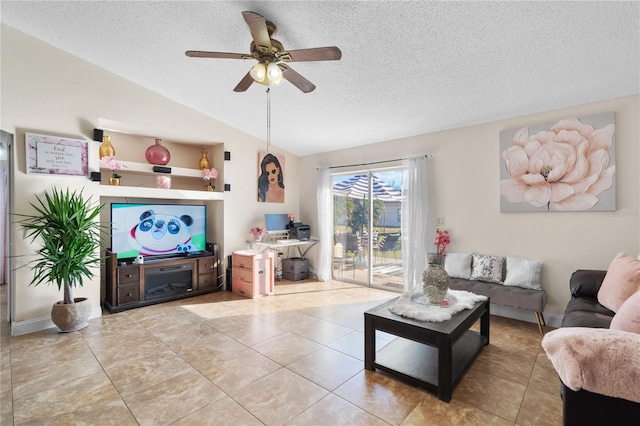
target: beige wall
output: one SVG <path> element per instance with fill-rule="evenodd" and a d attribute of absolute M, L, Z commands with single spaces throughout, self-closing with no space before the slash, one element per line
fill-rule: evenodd
<path fill-rule="evenodd" d="M 433 153 L 433 158 L 428 160 L 430 185 L 433 191 L 433 201 L 430 214 L 431 229 L 436 217 L 443 217 L 452 238 L 450 252 L 475 252 L 499 255 L 508 255 L 544 261 L 542 285 L 548 296 L 547 313 L 561 315 L 569 299 L 568 281 L 571 273 L 578 268 L 591 269 L 606 269 L 612 258 L 620 251 L 637 256 L 640 251 L 639 225 L 640 151 L 640 95 L 483 124 L 306 157 L 301 160 L 302 170 L 315 170 L 319 167 L 371 162 Z M 592 212 L 500 213 L 499 172 L 500 163 L 499 144 L 500 130 L 592 114 L 614 110 L 616 114 L 617 212 Z M 301 215 L 305 218 L 315 217 L 316 203 L 315 192 L 317 173 L 302 176 L 301 189 Z M 416 112 L 416 119 L 429 119 Z"/>
<path fill-rule="evenodd" d="M 264 212 L 298 213 L 298 181 L 293 177 L 299 174 L 298 158 L 275 148 L 271 151 L 286 156 L 286 199 L 284 204 L 257 202 L 258 152 L 266 149 L 263 142 L 238 130 L 143 88 L 2 24 L 1 101 L 1 128 L 15 135 L 14 154 L 15 167 L 14 184 L 15 198 L 14 213 L 30 212 L 29 202 L 46 188 L 55 187 L 84 188 L 85 195 L 99 197 L 99 184 L 84 178 L 25 174 L 24 132 L 30 132 L 69 137 L 91 141 L 93 129 L 109 122 L 145 135 L 157 136 L 169 141 L 193 143 L 198 146 L 223 143 L 225 151 L 231 151 L 231 160 L 215 166 L 224 168 L 224 183 L 231 184 L 231 191 L 224 194 L 224 206 L 222 215 L 224 235 L 209 236 L 224 247 L 224 253 L 229 254 L 234 250 L 246 248 L 249 227 L 264 224 Z M 48 318 L 52 304 L 62 298 L 55 287 L 28 287 L 32 275 L 27 267 L 13 272 L 13 320 L 27 327 L 38 328 L 44 318 Z M 89 297 L 98 315 L 100 302 L 100 273 L 76 292 L 76 296 Z M 26 259 L 18 256 L 32 253 L 33 249 L 23 238 L 23 232 L 17 228 L 13 234 L 15 262 L 14 267 L 22 265 Z M 98 143 L 90 142 L 90 170 L 99 170 Z M 119 156 L 135 150 L 120 146 Z M 121 158 L 130 161 L 146 162 L 142 158 Z M 199 157 L 193 160 L 196 165 Z"/>

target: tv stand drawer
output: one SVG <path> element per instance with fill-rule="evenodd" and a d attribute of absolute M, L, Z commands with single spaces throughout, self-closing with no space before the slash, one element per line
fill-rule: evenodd
<path fill-rule="evenodd" d="M 136 284 L 140 281 L 140 277 L 139 268 L 137 265 L 126 266 L 117 268 L 117 280 L 118 286 L 124 285 L 131 284 L 135 283 Z"/>
<path fill-rule="evenodd" d="M 130 303 L 136 303 L 140 301 L 140 289 L 138 283 L 124 286 L 118 286 L 118 305 L 122 305 Z"/>

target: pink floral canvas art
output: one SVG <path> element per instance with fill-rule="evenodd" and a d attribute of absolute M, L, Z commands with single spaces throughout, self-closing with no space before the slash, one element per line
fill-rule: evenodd
<path fill-rule="evenodd" d="M 555 122 L 516 128 L 500 132 L 500 207 L 503 212 L 564 211 L 615 211 L 615 114 L 610 112 L 585 117 L 562 119 Z"/>

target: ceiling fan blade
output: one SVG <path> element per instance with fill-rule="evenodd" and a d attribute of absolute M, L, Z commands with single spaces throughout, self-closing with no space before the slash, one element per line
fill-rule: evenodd
<path fill-rule="evenodd" d="M 254 57 L 249 54 L 231 53 L 224 52 L 220 52 L 198 51 L 190 50 L 185 52 L 186 56 L 190 57 L 209 58 L 235 59 L 251 59 Z"/>
<path fill-rule="evenodd" d="M 261 51 L 269 51 L 271 48 L 271 40 L 268 31 L 266 22 L 264 17 L 254 12 L 244 11 L 242 13 L 245 20 L 250 29 L 256 48 Z"/>
<path fill-rule="evenodd" d="M 243 78 L 233 90 L 236 92 L 243 92 L 247 90 L 251 85 L 254 81 L 249 72 Z"/>
<path fill-rule="evenodd" d="M 329 47 L 311 48 L 307 49 L 293 50 L 280 52 L 277 56 L 282 60 L 292 62 L 315 61 L 337 60 L 341 59 L 342 54 L 339 48 L 334 46 Z M 286 59 L 288 55 L 290 59 Z"/>
<path fill-rule="evenodd" d="M 308 80 L 288 66 L 281 63 L 277 65 L 282 69 L 283 73 L 283 77 L 305 93 L 308 93 L 314 90 L 316 86 Z"/>

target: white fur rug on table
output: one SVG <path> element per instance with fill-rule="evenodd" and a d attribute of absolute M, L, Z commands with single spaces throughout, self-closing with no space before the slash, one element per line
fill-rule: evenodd
<path fill-rule="evenodd" d="M 389 311 L 397 315 L 422 321 L 435 322 L 441 322 L 449 320 L 454 315 L 465 309 L 471 309 L 478 302 L 487 300 L 486 296 L 460 290 L 453 290 L 449 289 L 447 294 L 452 296 L 456 299 L 455 303 L 445 306 L 424 306 L 411 301 L 411 296 L 417 293 L 403 293 L 397 302 L 389 307 Z"/>

